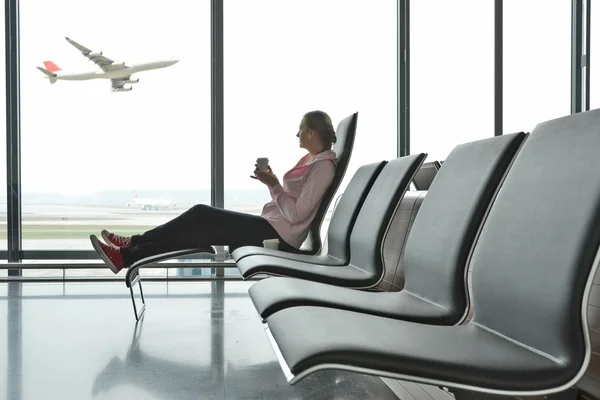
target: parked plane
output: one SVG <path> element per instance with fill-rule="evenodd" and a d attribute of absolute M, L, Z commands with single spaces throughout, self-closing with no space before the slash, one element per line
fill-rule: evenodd
<path fill-rule="evenodd" d="M 143 210 L 169 210 L 175 207 L 176 203 L 167 200 L 155 199 L 147 199 L 139 198 L 136 192 L 134 190 L 134 195 L 133 200 L 124 204 L 127 206 L 138 205 Z"/>
<path fill-rule="evenodd" d="M 70 72 L 64 71 L 51 61 L 44 61 L 45 68 L 36 67 L 45 74 L 47 79 L 53 84 L 58 80 L 79 80 L 102 79 L 110 79 L 112 83 L 112 92 L 128 91 L 132 90 L 132 86 L 125 86 L 125 84 L 139 83 L 139 78 L 134 80 L 130 79 L 132 74 L 139 72 L 163 68 L 173 65 L 179 61 L 174 59 L 168 60 L 159 60 L 136 64 L 130 64 L 126 65 L 125 62 L 116 63 L 112 60 L 104 56 L 102 52 L 94 52 L 67 37 L 66 40 L 80 51 L 87 58 L 100 67 L 98 71 L 78 72 Z"/>

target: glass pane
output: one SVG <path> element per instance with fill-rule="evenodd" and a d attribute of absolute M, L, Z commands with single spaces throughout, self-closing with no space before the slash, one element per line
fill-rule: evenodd
<path fill-rule="evenodd" d="M 451 2 L 444 0 L 411 1 L 410 14 L 410 147 L 411 153 L 428 152 L 427 161 L 443 161 L 457 144 L 494 136 L 494 0 L 463 0 Z"/>
<path fill-rule="evenodd" d="M 257 157 L 268 157 L 274 172 L 280 179 L 307 152 L 298 146 L 297 132 L 302 116 L 310 110 L 322 110 L 328 113 L 336 127 L 339 121 L 355 112 L 359 112 L 357 134 L 351 161 L 338 194 L 343 192 L 354 172 L 363 164 L 395 158 L 397 150 L 396 91 L 397 80 L 396 43 L 396 2 L 392 0 L 369 1 L 365 0 L 256 0 L 226 0 L 224 4 L 225 125 L 225 205 L 227 209 L 260 215 L 264 204 L 271 200 L 264 184 L 250 178 Z M 329 223 L 325 220 L 323 232 Z"/>
<path fill-rule="evenodd" d="M 64 0 L 56 2 L 32 0 L 21 4 L 21 47 L 23 226 L 23 249 L 91 249 L 88 237 L 104 228 L 126 235 L 140 232 L 169 220 L 194 204 L 210 202 L 210 1 L 173 0 L 167 8 L 160 2 L 107 0 L 101 3 Z M 115 61 L 106 68 L 123 77 L 121 62 L 130 68 L 160 68 L 133 73 L 130 82 L 117 81 L 114 85 L 134 90 L 113 92 L 110 79 L 61 80 L 91 71 L 97 74 L 84 77 L 107 78 L 111 72 L 105 73 L 78 50 L 76 42 Z M 65 39 L 64 34 L 72 35 L 73 43 Z M 58 80 L 52 85 L 56 73 Z"/>
<path fill-rule="evenodd" d="M 503 133 L 523 131 L 530 132 L 538 123 L 570 114 L 571 56 L 571 0 L 548 0 L 504 0 L 504 72 Z"/>

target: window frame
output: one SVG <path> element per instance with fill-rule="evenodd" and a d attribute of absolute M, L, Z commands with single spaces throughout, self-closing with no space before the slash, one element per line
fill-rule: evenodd
<path fill-rule="evenodd" d="M 91 250 L 22 250 L 21 194 L 21 160 L 19 46 L 20 42 L 19 23 L 19 0 L 6 0 L 5 5 L 6 104 L 7 210 L 7 250 L 0 251 L 0 259 L 16 266 L 8 269 L 9 278 L 23 276 L 21 267 L 26 268 L 28 260 L 97 260 L 97 255 Z M 223 10 L 224 0 L 211 0 L 211 205 L 222 208 L 224 204 L 224 122 L 223 29 L 224 19 Z M 590 0 L 572 0 L 571 113 L 589 110 L 590 40 Z M 397 133 L 397 157 L 410 154 L 410 19 L 410 0 L 398 0 L 397 5 Z M 494 117 L 494 136 L 502 135 L 502 103 L 503 73 L 502 69 L 503 25 L 503 0 L 495 0 L 494 72 L 493 76 L 495 92 Z M 67 263 L 60 263 L 57 268 L 68 268 Z M 222 268 L 218 268 L 216 276 L 223 276 Z M 212 268 L 218 264 L 209 264 Z"/>

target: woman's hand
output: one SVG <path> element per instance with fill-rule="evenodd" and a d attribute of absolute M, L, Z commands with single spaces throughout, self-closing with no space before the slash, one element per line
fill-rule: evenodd
<path fill-rule="evenodd" d="M 255 176 L 251 176 L 251 178 L 255 179 L 260 181 L 266 185 L 270 188 L 271 188 L 279 184 L 278 178 L 274 175 L 272 170 L 270 166 L 268 166 L 266 172 L 259 171 L 257 167 L 254 172 Z"/>

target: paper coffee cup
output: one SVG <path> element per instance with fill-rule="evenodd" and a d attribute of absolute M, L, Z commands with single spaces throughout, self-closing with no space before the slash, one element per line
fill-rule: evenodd
<path fill-rule="evenodd" d="M 279 247 L 279 240 L 277 239 L 266 239 L 268 240 L 264 240 L 263 243 L 264 248 L 273 249 L 277 250 Z"/>
<path fill-rule="evenodd" d="M 257 166 L 257 169 L 262 172 L 267 172 L 267 170 L 269 163 L 269 159 L 265 157 L 266 158 L 257 158 L 256 162 Z"/>

